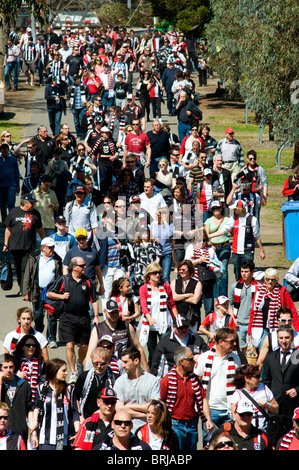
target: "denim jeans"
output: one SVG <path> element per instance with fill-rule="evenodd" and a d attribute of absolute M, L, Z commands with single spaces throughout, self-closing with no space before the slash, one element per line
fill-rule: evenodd
<path fill-rule="evenodd" d="M 230 257 L 231 249 L 230 245 L 228 244 L 221 247 L 216 247 L 216 254 L 218 258 L 222 263 L 223 267 L 223 273 L 221 278 L 220 283 L 219 295 L 223 295 L 227 296 L 228 294 L 228 265 Z"/>
<path fill-rule="evenodd" d="M 44 308 L 44 303 L 42 300 L 42 290 L 40 293 L 39 299 L 38 301 L 33 303 L 33 309 L 35 325 L 35 329 L 40 332 L 42 333 L 44 329 L 44 317 L 45 313 Z M 52 317 L 51 315 L 47 314 L 48 325 L 47 328 L 47 338 L 49 342 L 52 341 L 56 341 L 57 329 L 57 319 Z"/>
<path fill-rule="evenodd" d="M 210 410 L 211 418 L 213 422 L 217 427 L 218 428 L 222 426 L 225 422 L 232 422 L 230 415 L 227 410 L 221 410 L 210 408 Z M 208 434 L 204 426 L 203 429 L 203 445 L 205 446 L 208 442 Z"/>
<path fill-rule="evenodd" d="M 183 451 L 192 451 L 197 450 L 198 436 L 198 418 L 196 417 L 189 420 L 179 420 L 172 418 L 172 428 L 176 433 L 178 437 L 180 450 Z"/>
<path fill-rule="evenodd" d="M 1 212 L 2 222 L 4 221 L 7 215 L 7 208 L 9 212 L 15 207 L 15 202 L 16 188 L 14 187 L 1 187 L 0 190 L 0 206 Z"/>
<path fill-rule="evenodd" d="M 81 109 L 72 108 L 72 110 L 74 121 L 76 131 L 78 139 L 79 138 L 81 138 L 83 134 L 83 130 L 81 127 L 81 123 L 83 116 L 86 112 L 86 108 L 79 108 Z"/>
<path fill-rule="evenodd" d="M 8 89 L 10 86 L 10 76 L 12 73 L 13 79 L 14 89 L 17 90 L 18 88 L 18 65 L 17 61 L 15 62 L 8 62 L 5 66 L 4 74 L 5 76 L 5 84 Z"/>
<path fill-rule="evenodd" d="M 245 348 L 247 345 L 248 335 L 247 330 L 248 332 L 248 324 L 246 324 L 238 323 L 237 333 L 239 338 L 240 348 L 241 349 Z"/>
<path fill-rule="evenodd" d="M 183 123 L 179 121 L 178 124 L 178 131 L 180 144 L 181 144 L 185 136 L 189 135 L 190 134 L 191 126 L 190 124 Z"/>
<path fill-rule="evenodd" d="M 114 97 L 110 97 L 109 99 L 109 93 L 108 91 L 104 91 L 102 97 L 102 105 L 105 110 L 109 110 L 110 107 L 114 105 Z"/>
<path fill-rule="evenodd" d="M 56 109 L 48 109 L 49 124 L 53 135 L 58 135 L 60 132 L 61 124 L 62 110 Z"/>
<path fill-rule="evenodd" d="M 163 282 L 171 283 L 170 282 L 170 276 L 172 261 L 172 253 L 167 253 L 169 254 L 162 255 L 161 259 L 162 271 L 162 278 Z"/>

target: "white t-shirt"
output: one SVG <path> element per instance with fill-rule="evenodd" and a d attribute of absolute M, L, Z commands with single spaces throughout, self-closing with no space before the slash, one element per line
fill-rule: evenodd
<path fill-rule="evenodd" d="M 155 194 L 151 197 L 149 198 L 144 194 L 146 193 L 142 193 L 140 196 L 141 203 L 140 207 L 140 211 L 142 209 L 149 213 L 153 220 L 157 220 L 156 219 L 157 210 L 162 207 L 166 207 L 166 203 L 164 199 L 161 194 Z"/>
<path fill-rule="evenodd" d="M 15 330 L 10 332 L 6 335 L 6 336 L 4 340 L 3 347 L 11 354 L 15 348 L 11 348 L 12 344 L 15 344 L 21 340 L 21 339 L 24 335 L 23 333 L 19 333 Z M 36 330 L 32 333 L 40 344 L 41 349 L 42 349 L 47 346 L 48 342 L 45 336 L 41 333 Z"/>

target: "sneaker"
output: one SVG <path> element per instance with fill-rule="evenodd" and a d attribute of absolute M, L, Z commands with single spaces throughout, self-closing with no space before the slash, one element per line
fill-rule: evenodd
<path fill-rule="evenodd" d="M 58 347 L 56 341 L 52 340 L 54 341 L 50 341 L 48 345 L 49 348 L 54 349 Z"/>
<path fill-rule="evenodd" d="M 76 365 L 77 371 L 79 375 L 83 372 L 84 368 L 83 364 L 81 364 L 77 361 L 76 360 Z"/>
<path fill-rule="evenodd" d="M 30 85 L 33 86 L 34 86 L 34 82 L 31 82 Z"/>
<path fill-rule="evenodd" d="M 75 384 L 78 378 L 78 376 L 77 372 L 71 372 L 70 375 L 69 384 Z"/>

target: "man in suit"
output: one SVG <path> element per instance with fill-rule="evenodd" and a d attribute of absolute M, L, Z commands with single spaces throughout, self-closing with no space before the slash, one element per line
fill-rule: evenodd
<path fill-rule="evenodd" d="M 295 408 L 299 406 L 299 363 L 297 349 L 292 348 L 292 344 L 294 337 L 294 333 L 291 327 L 286 325 L 280 325 L 277 330 L 277 335 L 279 348 L 269 353 L 266 358 L 263 369 L 264 373 L 263 383 L 269 387 L 273 393 L 275 398 L 279 405 L 279 413 L 282 417 L 288 430 L 292 428 L 292 417 Z"/>

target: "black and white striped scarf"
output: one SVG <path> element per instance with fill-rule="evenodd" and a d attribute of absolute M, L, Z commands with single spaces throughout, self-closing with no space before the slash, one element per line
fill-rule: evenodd
<path fill-rule="evenodd" d="M 235 372 L 235 364 L 233 356 L 229 354 L 228 359 L 226 375 L 226 393 L 227 397 L 232 395 L 236 387 L 232 383 Z M 208 387 L 210 381 L 213 362 L 215 356 L 216 348 L 212 347 L 207 357 L 207 360 L 205 364 L 202 379 L 201 379 L 203 387 L 206 390 Z"/>
<path fill-rule="evenodd" d="M 164 334 L 166 332 L 167 328 L 167 299 L 168 299 L 166 291 L 163 285 L 164 284 L 159 284 L 160 304 L 161 324 L 161 326 L 159 332 L 160 334 Z M 147 307 L 150 312 L 151 309 L 152 295 L 152 291 L 150 283 L 147 283 L 148 296 L 147 297 Z"/>

